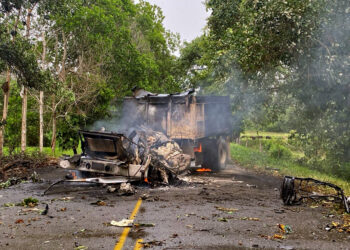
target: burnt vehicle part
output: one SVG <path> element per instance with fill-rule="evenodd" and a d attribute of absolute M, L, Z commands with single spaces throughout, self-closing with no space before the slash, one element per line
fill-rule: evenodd
<path fill-rule="evenodd" d="M 325 182 L 320 181 L 312 178 L 304 178 L 285 176 L 282 183 L 281 192 L 281 197 L 285 205 L 296 205 L 301 204 L 303 200 L 309 199 L 314 200 L 321 200 L 319 199 L 330 200 L 342 204 L 346 212 L 350 214 L 350 208 L 349 199 L 345 195 L 343 190 L 339 187 L 331 183 Z"/>
<path fill-rule="evenodd" d="M 101 184 L 108 184 L 106 185 L 114 184 L 118 184 L 130 182 L 130 179 L 128 178 L 118 176 L 118 177 L 103 177 L 87 178 L 76 178 L 68 180 L 69 179 L 62 179 L 55 182 L 48 187 L 42 194 L 42 195 L 46 195 L 48 191 L 52 189 L 55 186 L 59 184 L 67 182 L 68 183 L 82 183 Z"/>
<path fill-rule="evenodd" d="M 127 152 L 123 146 L 123 141 L 130 141 L 127 137 L 122 134 L 100 132 L 80 131 L 80 135 L 83 154 L 71 157 L 67 157 L 60 161 L 60 166 L 63 168 L 77 170 L 85 172 L 116 176 L 124 176 L 133 179 L 138 180 L 142 177 L 147 178 L 147 171 L 145 171 L 146 165 L 136 164 L 131 163 Z"/>
<path fill-rule="evenodd" d="M 201 165 L 214 171 L 218 171 L 225 168 L 230 158 L 230 149 L 229 144 L 233 129 L 232 124 L 232 116 L 230 104 L 230 100 L 228 96 L 195 96 L 192 90 L 183 93 L 175 94 L 155 94 L 138 89 L 134 91 L 134 97 L 128 97 L 124 99 L 123 114 L 127 121 L 125 123 L 132 126 L 137 126 L 141 124 L 163 133 L 173 140 L 177 142 L 180 146 L 184 153 L 190 155 L 196 166 Z"/>
<path fill-rule="evenodd" d="M 127 177 L 129 181 L 136 181 L 148 179 L 151 180 L 161 179 L 167 185 L 170 178 L 184 172 L 189 168 L 191 159 L 189 155 L 183 153 L 179 145 L 162 133 L 142 126 L 135 128 L 131 128 L 124 134 L 119 134 L 102 132 L 80 131 L 81 138 L 81 142 L 83 153 L 72 157 L 68 157 L 61 160 L 60 165 L 63 168 L 79 171 L 90 177 L 94 175 L 115 176 L 120 176 Z"/>

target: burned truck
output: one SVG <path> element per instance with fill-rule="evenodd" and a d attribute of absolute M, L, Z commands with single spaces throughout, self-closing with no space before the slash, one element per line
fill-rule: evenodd
<path fill-rule="evenodd" d="M 193 90 L 176 94 L 156 94 L 135 88 L 133 97 L 126 97 L 123 102 L 122 117 L 117 131 L 106 132 L 102 127 L 100 131 L 80 131 L 82 150 L 82 154 L 63 159 L 60 164 L 63 168 L 78 170 L 87 173 L 94 173 L 113 176 L 122 176 L 132 179 L 156 179 L 156 175 L 166 183 L 170 176 L 180 174 L 186 171 L 191 167 L 207 169 L 213 171 L 219 171 L 225 168 L 230 158 L 230 150 L 229 143 L 232 129 L 230 101 L 228 96 L 196 96 Z"/>

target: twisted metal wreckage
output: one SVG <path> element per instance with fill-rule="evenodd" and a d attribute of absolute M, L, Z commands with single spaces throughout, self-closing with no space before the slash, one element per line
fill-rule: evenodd
<path fill-rule="evenodd" d="M 316 200 L 320 200 L 320 199 L 333 201 L 341 204 L 344 208 L 347 213 L 350 213 L 350 197 L 346 197 L 343 190 L 339 187 L 331 183 L 325 182 L 320 181 L 312 178 L 304 178 L 285 176 L 282 184 L 281 193 L 281 197 L 285 205 L 296 205 L 301 204 L 303 200 L 309 200 L 307 199 Z"/>
<path fill-rule="evenodd" d="M 177 175 L 184 173 L 189 169 L 191 162 L 191 156 L 183 153 L 179 145 L 160 132 L 155 131 L 149 128 L 141 126 L 137 128 L 132 128 L 125 134 L 118 134 L 98 132 L 80 131 L 83 154 L 70 157 L 66 157 L 60 161 L 61 168 L 72 169 L 83 173 L 87 176 L 103 174 L 103 177 L 77 178 L 77 175 L 72 175 L 76 178 L 60 180 L 51 185 L 44 193 L 44 194 L 55 185 L 64 182 L 86 182 L 104 184 L 115 184 L 143 180 L 155 184 L 169 184 L 169 181 L 174 180 Z"/>
<path fill-rule="evenodd" d="M 160 180 L 164 183 L 168 184 L 170 178 L 186 171 L 190 167 L 191 157 L 183 153 L 179 145 L 161 133 L 145 127 L 130 128 L 127 134 L 118 134 L 98 132 L 81 131 L 83 150 L 83 155 L 67 158 L 60 163 L 61 167 L 66 168 L 71 168 L 82 171 L 88 171 L 91 173 L 97 173 L 115 176 L 122 176 L 126 177 L 130 180 Z"/>

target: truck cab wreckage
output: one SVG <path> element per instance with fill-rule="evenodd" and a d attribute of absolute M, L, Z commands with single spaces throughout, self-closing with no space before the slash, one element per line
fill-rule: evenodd
<path fill-rule="evenodd" d="M 232 117 L 229 97 L 223 96 L 195 96 L 193 90 L 177 94 L 154 94 L 141 89 L 134 89 L 133 97 L 125 97 L 124 102 L 120 130 L 107 132 L 85 131 L 79 131 L 82 149 L 82 154 L 71 157 L 66 157 L 60 161 L 60 167 L 67 169 L 74 170 L 88 178 L 75 178 L 67 181 L 105 183 L 109 184 L 136 181 L 144 181 L 152 183 L 158 182 L 167 184 L 179 174 L 187 173 L 191 166 L 201 167 L 210 171 L 218 171 L 225 168 L 230 156 L 229 142 L 232 131 Z"/>

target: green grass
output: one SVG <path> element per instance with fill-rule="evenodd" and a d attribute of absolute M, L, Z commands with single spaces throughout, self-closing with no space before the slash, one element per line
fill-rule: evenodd
<path fill-rule="evenodd" d="M 241 136 L 257 136 L 257 135 L 266 137 L 267 136 L 271 136 L 273 138 L 277 139 L 279 138 L 284 139 L 288 139 L 289 133 L 285 133 L 271 132 L 261 132 L 260 130 L 258 135 L 257 132 L 258 131 L 248 130 L 241 134 Z"/>
<path fill-rule="evenodd" d="M 348 196 L 350 193 L 350 183 L 346 180 L 317 171 L 301 165 L 297 164 L 294 158 L 284 159 L 275 159 L 270 156 L 265 152 L 260 152 L 256 149 L 247 147 L 232 143 L 231 148 L 232 159 L 240 165 L 245 167 L 250 168 L 261 171 L 271 173 L 271 168 L 279 170 L 272 173 L 282 176 L 286 175 L 298 177 L 308 177 L 335 184 L 342 188 Z"/>
<path fill-rule="evenodd" d="M 49 156 L 56 157 L 60 157 L 63 155 L 73 155 L 73 150 L 71 149 L 67 150 L 63 150 L 63 149 L 57 146 L 54 154 L 51 152 L 51 148 L 49 147 L 44 147 L 43 149 L 43 153 Z M 27 147 L 26 149 L 26 153 L 38 152 L 40 148 L 36 147 Z M 8 155 L 9 153 L 9 151 L 7 147 L 4 147 L 4 155 Z M 21 151 L 21 149 L 20 148 L 16 148 L 14 152 L 15 153 L 20 153 Z M 77 148 L 78 153 L 81 153 L 81 150 L 80 145 L 78 149 Z"/>

